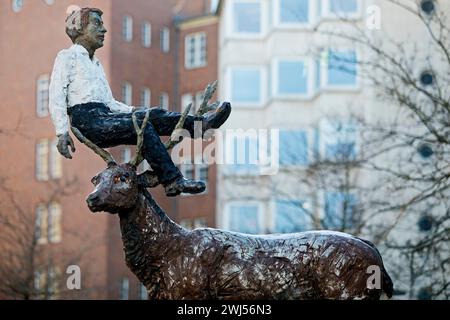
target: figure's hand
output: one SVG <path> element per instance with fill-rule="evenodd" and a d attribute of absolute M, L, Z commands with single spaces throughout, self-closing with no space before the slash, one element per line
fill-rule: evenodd
<path fill-rule="evenodd" d="M 60 154 L 66 158 L 68 159 L 72 159 L 72 156 L 69 150 L 69 146 L 71 147 L 71 151 L 74 153 L 76 151 L 74 143 L 72 139 L 69 134 L 70 133 L 66 133 L 58 136 L 58 141 L 57 148 Z"/>

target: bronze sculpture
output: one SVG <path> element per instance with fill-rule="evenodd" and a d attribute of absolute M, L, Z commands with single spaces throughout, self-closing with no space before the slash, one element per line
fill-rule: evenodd
<path fill-rule="evenodd" d="M 189 231 L 174 223 L 155 202 L 146 188 L 157 185 L 156 180 L 149 180 L 148 172 L 138 175 L 135 170 L 142 158 L 141 151 L 144 128 L 148 120 L 148 113 L 141 127 L 134 116 L 135 127 L 138 134 L 138 148 L 136 157 L 129 163 L 117 165 L 111 155 L 84 137 L 77 129 L 73 129 L 76 136 L 104 159 L 109 167 L 91 180 L 96 187 L 86 200 L 92 212 L 105 211 L 119 215 L 127 265 L 148 290 L 150 299 L 379 299 L 383 293 L 391 298 L 394 286 L 384 267 L 381 256 L 375 246 L 369 242 L 343 233 L 322 231 L 282 235 L 254 236 L 208 228 Z M 381 271 L 380 288 L 368 286 L 368 269 L 375 267 Z"/>
<path fill-rule="evenodd" d="M 103 69 L 100 62 L 94 55 L 95 51 L 103 46 L 106 30 L 103 24 L 101 10 L 94 8 L 84 8 L 71 12 L 66 21 L 66 32 L 74 44 L 69 48 L 61 51 L 56 58 L 49 90 L 49 108 L 58 138 L 58 150 L 66 158 L 72 159 L 68 146 L 75 152 L 74 144 L 69 134 L 69 122 L 91 140 L 102 147 L 110 147 L 120 145 L 131 145 L 136 144 L 136 134 L 133 127 L 132 112 L 142 121 L 147 111 L 149 111 L 149 122 L 145 129 L 145 141 L 143 147 L 143 155 L 152 168 L 159 181 L 165 188 L 166 196 L 176 196 L 182 193 L 202 193 L 205 189 L 205 184 L 201 181 L 190 180 L 184 179 L 180 171 L 175 165 L 159 137 L 171 134 L 182 117 L 180 113 L 167 111 L 161 108 L 138 108 L 128 106 L 114 99 Z M 193 137 L 197 136 L 194 131 L 195 123 L 200 123 L 202 131 L 199 136 L 211 129 L 219 128 L 227 119 L 231 111 L 231 105 L 224 102 L 221 106 L 205 114 L 193 116 L 184 115 L 183 128 Z"/>
<path fill-rule="evenodd" d="M 193 133 L 193 122 L 200 119 L 206 128 L 218 128 L 229 116 L 232 107 L 226 103 L 207 116 L 202 114 L 217 107 L 219 103 L 207 104 L 215 89 L 215 85 L 207 87 L 199 118 L 188 116 L 189 106 L 182 114 L 168 113 L 162 110 L 131 108 L 115 101 L 105 85 L 102 76 L 103 87 L 80 98 L 75 91 L 72 95 L 73 100 L 82 101 L 104 90 L 108 101 L 89 101 L 85 103 L 73 103 L 67 111 L 71 121 L 72 131 L 78 139 L 104 159 L 108 167 L 92 179 L 95 189 L 86 200 L 91 212 L 106 211 L 119 216 L 127 264 L 131 270 L 147 288 L 150 299 L 379 299 L 383 293 L 391 298 L 393 289 L 392 282 L 384 267 L 381 256 L 375 246 L 369 242 L 343 233 L 321 231 L 282 235 L 254 236 L 208 228 L 189 231 L 174 223 L 155 202 L 146 188 L 165 185 L 167 195 L 176 195 L 182 192 L 200 193 L 205 187 L 200 182 L 181 180 L 166 150 L 178 142 L 171 139 L 165 148 L 159 139 L 159 134 L 170 135 L 176 129 L 184 128 Z M 73 50 L 76 54 L 87 55 L 98 68 L 98 61 L 92 60 L 94 51 L 85 48 L 102 47 L 105 31 L 101 19 L 101 10 L 84 8 L 80 13 L 81 28 L 68 29 L 69 36 L 79 39 L 79 34 L 84 35 L 80 45 Z M 68 146 L 74 146 L 59 117 L 64 118 L 64 108 L 57 108 L 57 102 L 78 87 L 72 83 L 60 87 L 61 68 L 56 63 L 51 98 L 54 102 L 52 114 L 59 136 L 58 150 L 67 157 L 71 157 Z M 137 156 L 128 163 L 119 165 L 103 147 L 124 143 L 137 144 Z M 380 287 L 368 287 L 368 271 L 372 266 L 380 269 Z M 137 175 L 137 168 L 145 157 L 154 169 Z M 120 135 L 128 137 L 123 141 L 109 129 L 113 127 L 120 128 Z M 62 61 L 74 62 L 72 58 L 64 51 Z M 178 177 L 169 182 L 169 177 Z"/>

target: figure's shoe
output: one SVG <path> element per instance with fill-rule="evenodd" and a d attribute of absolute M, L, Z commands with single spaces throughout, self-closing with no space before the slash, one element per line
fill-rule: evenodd
<path fill-rule="evenodd" d="M 207 113 L 204 115 L 202 124 L 203 126 L 203 133 L 204 133 L 208 130 L 212 129 L 216 129 L 220 128 L 221 124 L 222 126 L 228 118 L 231 112 L 231 104 L 228 102 L 224 102 L 221 106 L 214 111 L 212 112 Z"/>
<path fill-rule="evenodd" d="M 196 194 L 204 192 L 206 188 L 205 182 L 199 181 L 186 179 L 183 177 L 181 177 L 165 186 L 165 192 L 168 197 L 173 197 L 181 194 L 182 193 Z"/>

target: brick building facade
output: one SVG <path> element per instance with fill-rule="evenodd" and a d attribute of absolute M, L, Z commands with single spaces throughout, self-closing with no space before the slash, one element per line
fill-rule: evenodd
<path fill-rule="evenodd" d="M 72 256 L 65 260 L 59 259 L 61 265 L 54 267 L 58 274 L 64 274 L 68 264 L 79 264 L 82 272 L 82 290 L 77 297 L 101 299 L 136 299 L 145 297 L 145 292 L 136 279 L 125 267 L 117 217 L 104 214 L 93 215 L 87 209 L 84 199 L 91 190 L 90 177 L 104 168 L 104 163 L 88 149 L 76 141 L 77 149 L 73 160 L 62 159 L 56 151 L 54 129 L 48 114 L 48 84 L 55 56 L 58 51 L 71 45 L 64 31 L 64 20 L 67 9 L 70 5 L 98 7 L 104 12 L 103 18 L 107 30 L 105 46 L 96 53 L 103 65 L 115 98 L 133 105 L 162 106 L 179 111 L 190 93 L 194 98 L 206 85 L 217 78 L 217 19 L 211 12 L 210 1 L 196 0 L 185 1 L 167 0 L 150 1 L 146 0 L 121 1 L 117 0 L 60 0 L 54 1 L 41 0 L 37 1 L 1 1 L 0 6 L 0 27 L 2 39 L 0 50 L 2 69 L 0 73 L 0 109 L 3 115 L 0 119 L 0 154 L 1 160 L 0 179 L 2 186 L 0 193 L 0 211 L 14 211 L 12 196 L 33 219 L 42 241 L 38 245 L 43 251 Z M 187 176 L 193 172 L 195 177 L 207 178 L 208 191 L 203 195 L 171 199 L 164 197 L 162 188 L 152 191 L 153 195 L 170 216 L 187 227 L 215 225 L 215 167 L 197 166 L 191 167 L 181 166 Z M 53 277 L 46 265 L 45 270 L 36 270 L 34 285 L 41 287 Z M 122 147 L 112 150 L 117 159 L 123 161 L 133 155 L 134 148 Z M 76 294 L 59 289 L 59 298 L 73 298 Z M 186 63 L 186 52 L 190 57 L 190 62 Z M 82 250 L 83 258 L 77 259 Z"/>

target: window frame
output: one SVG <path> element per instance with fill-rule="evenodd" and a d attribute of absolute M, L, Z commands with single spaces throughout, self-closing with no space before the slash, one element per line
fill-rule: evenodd
<path fill-rule="evenodd" d="M 151 107 L 151 92 L 150 88 L 146 87 L 142 87 L 141 89 L 140 96 L 140 106 L 145 107 Z"/>
<path fill-rule="evenodd" d="M 133 97 L 133 89 L 132 84 L 128 81 L 123 81 L 122 84 L 122 102 L 127 105 L 130 106 L 132 105 Z"/>
<path fill-rule="evenodd" d="M 225 9 L 226 23 L 227 27 L 226 30 L 227 36 L 231 38 L 250 39 L 262 39 L 267 35 L 268 31 L 268 1 L 254 0 L 232 0 L 227 2 L 228 5 Z M 234 4 L 239 2 L 244 3 L 256 3 L 260 5 L 261 14 L 260 21 L 260 30 L 258 33 L 248 32 L 236 32 L 234 29 L 234 11 L 233 13 Z"/>
<path fill-rule="evenodd" d="M 322 3 L 321 5 L 322 11 L 320 16 L 324 19 L 330 19 L 337 20 L 341 19 L 350 20 L 357 20 L 362 19 L 363 15 L 363 9 L 362 0 L 355 0 L 357 3 L 357 10 L 354 12 L 347 14 L 346 12 L 344 16 L 339 16 L 338 14 L 331 12 L 330 0 L 319 0 L 323 2 Z"/>
<path fill-rule="evenodd" d="M 272 213 L 270 218 L 271 228 L 272 232 L 277 233 L 279 233 L 276 229 L 276 224 L 278 212 L 277 209 L 277 204 L 278 202 L 287 201 L 293 201 L 302 202 L 304 207 L 305 204 L 311 204 L 312 206 L 312 202 L 309 197 L 305 197 L 304 199 L 299 200 L 295 200 L 289 199 L 282 197 L 278 198 L 274 197 L 271 200 L 270 205 L 271 213 Z M 302 231 L 301 232 L 310 230 L 314 227 L 314 222 L 311 216 L 308 216 L 307 219 L 310 219 L 310 225 Z M 313 215 L 314 213 L 313 207 L 309 209 L 303 209 L 306 210 L 310 210 Z M 282 234 L 288 234 L 286 233 L 280 233 Z"/>
<path fill-rule="evenodd" d="M 62 156 L 57 149 L 58 139 L 56 138 L 50 141 L 49 152 L 49 178 L 53 180 L 62 178 L 63 174 L 63 164 L 62 160 L 63 160 Z"/>
<path fill-rule="evenodd" d="M 189 34 L 185 36 L 185 53 L 184 57 L 185 63 L 185 68 L 188 70 L 196 69 L 208 66 L 208 43 L 207 36 L 206 32 L 202 31 L 203 32 L 198 32 Z M 194 39 L 194 50 L 193 55 L 194 61 L 192 64 L 190 63 L 191 53 L 191 39 Z M 203 53 L 201 44 L 202 42 L 203 37 L 205 42 L 204 53 L 204 61 L 202 61 Z"/>
<path fill-rule="evenodd" d="M 226 74 L 227 92 L 227 96 L 232 100 L 233 84 L 233 71 L 240 70 L 249 70 L 251 71 L 258 70 L 260 74 L 260 96 L 258 101 L 250 102 L 242 102 L 234 100 L 232 102 L 235 107 L 241 108 L 263 108 L 267 102 L 268 98 L 268 79 L 267 70 L 266 66 L 258 65 L 254 66 L 250 65 L 235 65 L 227 68 Z"/>
<path fill-rule="evenodd" d="M 150 22 L 146 21 L 143 21 L 141 25 L 141 43 L 142 47 L 146 48 L 150 48 L 152 44 L 152 27 Z"/>
<path fill-rule="evenodd" d="M 320 8 L 318 5 L 317 1 L 308 0 L 308 10 L 309 18 L 307 22 L 283 22 L 281 19 L 281 0 L 274 0 L 272 4 L 273 16 L 273 27 L 281 29 L 310 29 L 314 27 L 317 23 L 319 19 L 317 14 Z"/>
<path fill-rule="evenodd" d="M 327 156 L 326 148 L 329 143 L 324 137 L 324 132 L 327 128 L 331 128 L 335 124 L 331 123 L 329 119 L 322 119 L 319 124 L 319 148 L 318 153 L 321 159 L 329 160 L 334 161 L 343 161 L 333 157 L 331 158 Z M 360 142 L 359 129 L 356 122 L 355 134 L 355 138 L 350 142 L 354 142 L 354 147 L 355 159 L 357 159 L 360 152 Z M 353 121 L 357 121 L 350 118 L 338 118 L 333 121 L 337 121 L 342 124 L 348 124 Z M 336 132 L 332 132 L 328 135 L 336 137 Z M 341 144 L 343 143 L 338 141 L 334 145 Z M 351 159 L 346 160 L 351 162 Z M 350 143 L 347 140 L 346 143 Z"/>
<path fill-rule="evenodd" d="M 37 242 L 38 245 L 48 244 L 49 232 L 48 219 L 49 215 L 48 206 L 44 203 L 40 203 L 36 205 L 35 212 L 35 238 Z"/>
<path fill-rule="evenodd" d="M 189 104 L 192 104 L 189 113 L 190 115 L 194 115 L 195 113 L 195 107 L 193 95 L 190 93 L 186 93 L 181 95 L 181 110 L 183 110 L 183 111 L 187 108 Z"/>
<path fill-rule="evenodd" d="M 132 42 L 133 40 L 133 18 L 129 15 L 124 15 L 122 19 L 122 39 L 126 42 Z"/>
<path fill-rule="evenodd" d="M 203 195 L 208 193 L 209 186 L 209 182 L 211 177 L 210 169 L 210 165 L 203 162 L 202 160 L 202 156 L 200 155 L 201 156 L 196 156 L 195 164 L 194 166 L 195 174 L 194 172 L 195 179 L 200 180 L 204 182 L 206 186 L 205 191 L 201 193 Z M 207 180 L 205 181 L 200 179 L 201 177 L 201 173 L 202 169 L 205 169 L 206 167 L 207 173 Z"/>
<path fill-rule="evenodd" d="M 313 147 L 314 143 L 312 130 L 305 128 L 290 128 L 289 127 L 285 128 L 279 129 L 279 165 L 281 170 L 287 170 L 299 168 L 307 168 L 314 160 L 314 156 Z M 282 164 L 281 152 L 282 144 L 281 135 L 283 131 L 296 132 L 300 132 L 305 134 L 306 138 L 307 149 L 306 152 L 307 160 L 305 164 L 300 163 L 294 164 Z"/>
<path fill-rule="evenodd" d="M 50 78 L 49 74 L 43 74 L 38 77 L 38 78 L 36 82 L 36 113 L 38 118 L 43 118 L 49 116 L 49 92 Z M 46 105 L 45 105 L 41 103 L 45 101 L 46 100 Z M 45 96 L 46 98 L 45 100 L 44 98 Z"/>
<path fill-rule="evenodd" d="M 231 209 L 234 206 L 255 206 L 257 209 L 257 223 L 259 231 L 255 234 L 260 234 L 264 233 L 265 227 L 264 221 L 265 215 L 265 210 L 264 203 L 259 201 L 230 201 L 225 204 L 224 213 L 222 219 L 222 223 L 224 231 L 225 230 L 231 231 L 238 232 L 230 229 L 230 225 Z"/>
<path fill-rule="evenodd" d="M 129 300 L 130 288 L 130 283 L 129 278 L 125 277 L 122 277 L 120 281 L 120 287 L 119 296 L 120 300 Z M 124 291 L 126 291 L 126 298 L 124 295 Z"/>
<path fill-rule="evenodd" d="M 38 181 L 50 181 L 49 170 L 49 154 L 50 156 L 49 140 L 44 138 L 45 139 L 40 139 L 36 142 L 35 151 L 35 176 Z"/>
<path fill-rule="evenodd" d="M 339 92 L 356 92 L 361 90 L 362 86 L 362 81 L 360 76 L 361 72 L 361 66 L 357 63 L 355 64 L 356 72 L 356 81 L 354 85 L 343 85 L 329 84 L 328 70 L 329 64 L 329 57 L 326 58 L 326 63 L 320 62 L 321 67 L 320 70 L 321 74 L 320 78 L 321 82 L 321 89 L 323 90 Z M 345 47 L 341 48 L 330 48 L 324 49 L 328 51 L 341 52 L 347 52 L 352 51 L 355 53 L 357 62 L 361 55 L 359 50 L 355 48 L 350 48 Z"/>
<path fill-rule="evenodd" d="M 169 110 L 170 105 L 170 101 L 169 94 L 166 92 L 164 91 L 160 93 L 159 98 L 159 107 L 165 109 L 165 110 Z"/>
<path fill-rule="evenodd" d="M 24 5 L 24 0 L 12 0 L 11 3 L 11 8 L 14 13 L 18 13 L 23 9 Z"/>
<path fill-rule="evenodd" d="M 53 201 L 49 203 L 47 213 L 48 221 L 47 226 L 48 224 L 48 243 L 60 243 L 62 240 L 62 207 L 60 203 Z"/>
<path fill-rule="evenodd" d="M 316 93 L 315 87 L 316 81 L 315 62 L 313 58 L 309 57 L 276 57 L 272 59 L 271 67 L 272 79 L 271 83 L 272 83 L 271 93 L 273 98 L 279 99 L 294 100 L 309 100 L 313 98 L 317 92 Z M 306 93 L 290 94 L 284 94 L 279 92 L 280 74 L 279 70 L 279 66 L 280 62 L 303 62 L 304 66 L 307 70 L 307 88 Z"/>
<path fill-rule="evenodd" d="M 252 143 L 256 143 L 257 152 L 257 156 L 259 159 L 261 150 L 259 150 L 259 134 L 255 137 L 247 135 L 243 136 L 239 136 L 232 135 L 231 137 L 233 142 L 230 144 L 230 138 L 226 137 L 225 142 L 225 152 L 224 157 L 225 160 L 223 172 L 225 176 L 247 176 L 251 177 L 260 176 L 262 173 L 262 168 L 258 158 L 257 160 L 258 164 L 253 164 L 247 163 L 243 164 L 239 163 L 228 163 L 230 158 L 229 154 L 233 153 L 233 160 L 238 159 L 239 153 L 238 145 L 242 143 L 238 139 L 243 139 L 245 149 L 247 145 L 246 141 L 249 140 L 249 147 Z M 255 166 L 256 170 L 251 169 L 247 167 L 244 169 L 237 170 L 235 166 L 240 166 Z M 246 157 L 247 155 L 247 150 L 244 149 Z M 237 153 L 234 153 L 236 149 Z"/>
<path fill-rule="evenodd" d="M 168 27 L 162 27 L 160 31 L 160 49 L 163 53 L 167 53 L 166 54 L 170 52 L 170 28 Z"/>

